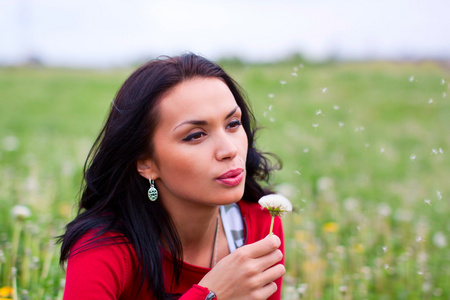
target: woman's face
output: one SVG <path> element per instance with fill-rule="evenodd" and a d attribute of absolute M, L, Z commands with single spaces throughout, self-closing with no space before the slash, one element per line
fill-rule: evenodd
<path fill-rule="evenodd" d="M 197 77 L 178 84 L 162 98 L 158 105 L 160 120 L 156 128 L 153 141 L 154 149 L 154 155 L 148 162 L 150 171 L 149 175 L 155 180 L 160 197 L 165 204 L 186 203 L 214 206 L 227 204 L 239 201 L 243 197 L 246 173 L 245 169 L 248 143 L 246 133 L 241 124 L 241 111 L 227 85 L 218 78 L 203 78 Z"/>

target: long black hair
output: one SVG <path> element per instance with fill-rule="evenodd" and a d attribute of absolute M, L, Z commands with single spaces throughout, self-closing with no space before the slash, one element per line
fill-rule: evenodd
<path fill-rule="evenodd" d="M 76 242 L 90 230 L 95 230 L 97 238 L 108 232 L 118 233 L 131 244 L 137 256 L 142 284 L 146 280 L 154 298 L 160 300 L 170 298 L 165 289 L 161 250 L 163 240 L 169 249 L 174 263 L 173 282 L 178 284 L 182 266 L 182 246 L 175 227 L 169 215 L 159 201 L 151 202 L 147 198 L 148 181 L 137 172 L 137 161 L 151 156 L 153 152 L 153 135 L 160 116 L 158 110 L 158 101 L 162 99 L 167 92 L 180 83 L 194 77 L 213 77 L 222 80 L 229 88 L 242 112 L 242 124 L 248 139 L 248 150 L 246 164 L 246 180 L 243 201 L 257 202 L 267 191 L 260 185 L 260 181 L 268 182 L 271 171 L 275 168 L 267 157 L 256 149 L 254 141 L 255 131 L 255 120 L 244 98 L 241 88 L 220 66 L 200 56 L 190 53 L 176 57 L 163 57 L 150 61 L 136 70 L 123 84 L 112 103 L 108 118 L 89 154 L 84 167 L 84 184 L 76 218 L 66 226 L 66 232 L 58 238 L 62 244 L 60 262 L 62 266 L 72 253 Z"/>

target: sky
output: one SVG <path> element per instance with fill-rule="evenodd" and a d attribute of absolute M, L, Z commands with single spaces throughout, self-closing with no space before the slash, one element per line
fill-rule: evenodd
<path fill-rule="evenodd" d="M 347 60 L 388 59 L 450 59 L 450 0 L 379 0 L 375 1 L 357 0 L 224 0 L 220 1 L 212 0 L 82 0 L 72 1 L 50 0 L 0 0 L 0 64 L 20 64 L 33 56 L 49 66 L 98 67 L 119 66 L 161 55 L 175 55 L 189 51 L 214 59 L 225 57 L 237 57 L 249 61 L 274 61 L 296 53 L 303 55 L 306 59 L 318 61 L 332 58 Z"/>

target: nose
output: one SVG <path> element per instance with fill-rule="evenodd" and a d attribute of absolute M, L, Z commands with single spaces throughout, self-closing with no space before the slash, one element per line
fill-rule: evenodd
<path fill-rule="evenodd" d="M 231 160 L 235 158 L 238 152 L 238 148 L 236 143 L 235 140 L 232 135 L 225 133 L 218 136 L 217 137 L 215 141 L 216 145 L 216 149 L 215 153 L 216 159 L 220 161 L 222 160 L 229 159 Z"/>

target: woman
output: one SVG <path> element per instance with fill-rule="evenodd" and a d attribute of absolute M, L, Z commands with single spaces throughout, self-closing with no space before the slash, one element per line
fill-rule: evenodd
<path fill-rule="evenodd" d="M 178 57 L 154 60 L 136 70 L 125 82 L 114 99 L 109 116 L 89 155 L 85 168 L 85 185 L 79 205 L 79 214 L 67 227 L 65 234 L 59 238 L 62 243 L 60 263 L 68 262 L 64 299 L 280 299 L 282 275 L 285 271 L 283 264 L 283 234 L 280 219 L 276 220 L 273 236 L 266 237 L 270 226 L 270 215 L 257 204 L 258 199 L 266 193 L 257 181 L 267 181 L 272 169 L 269 162 L 254 146 L 253 118 L 236 84 L 218 65 L 191 53 Z"/>

